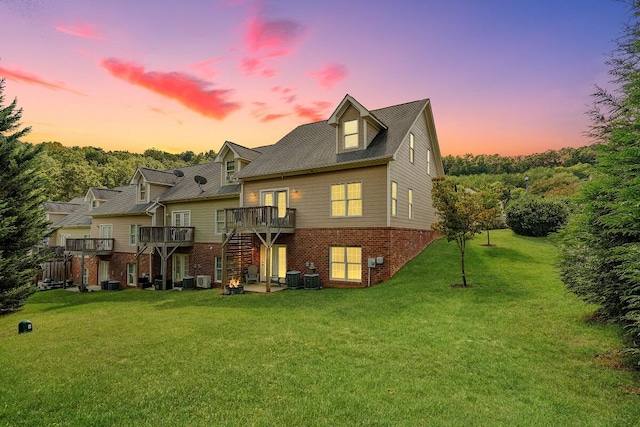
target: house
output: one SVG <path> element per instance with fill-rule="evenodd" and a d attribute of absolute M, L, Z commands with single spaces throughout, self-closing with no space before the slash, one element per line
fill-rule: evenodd
<path fill-rule="evenodd" d="M 89 234 L 64 239 L 67 253 L 75 254 L 85 263 L 81 267 L 88 284 L 97 284 L 105 280 L 118 280 L 123 285 L 140 285 L 143 281 L 156 281 L 165 289 L 177 282 L 187 283 L 193 277 L 204 285 L 242 281 L 249 267 L 258 270 L 260 282 L 280 284 L 288 280 L 288 273 L 299 272 L 299 278 L 334 287 L 364 287 L 390 278 L 408 261 L 417 255 L 436 237 L 430 226 L 437 220 L 431 201 L 432 179 L 444 175 L 430 101 L 425 99 L 370 111 L 347 94 L 327 120 L 298 126 L 273 145 L 255 148 L 248 148 L 230 141 L 225 141 L 213 162 L 166 171 L 138 167 L 128 186 L 112 190 L 91 189 L 84 198 Z M 87 264 L 96 267 L 87 271 Z"/>
<path fill-rule="evenodd" d="M 426 99 L 371 111 L 347 94 L 328 120 L 299 126 L 233 174 L 242 183 L 241 208 L 228 211 L 225 230 L 230 235 L 251 235 L 252 262 L 259 262 L 261 279 L 269 285 L 272 277 L 283 278 L 290 269 L 318 275 L 323 286 L 356 287 L 372 284 L 388 279 L 436 237 L 430 226 L 437 220 L 431 200 L 432 179 L 444 175 L 430 101 Z"/>
<path fill-rule="evenodd" d="M 161 171 L 141 167 L 137 169 L 128 186 L 119 188 L 116 194 L 105 203 L 96 203 L 87 214 L 90 219 L 90 236 L 66 240 L 66 251 L 76 254 L 81 261 L 89 257 L 88 265 L 95 264 L 95 270 L 91 269 L 85 273 L 87 284 L 95 285 L 105 281 L 119 281 L 122 286 L 139 286 L 141 281 L 150 282 L 155 278 L 161 280 L 164 289 L 171 286 L 172 282 L 182 282 L 184 277 L 202 276 L 205 285 L 210 286 L 211 279 L 220 281 L 222 264 L 221 255 L 221 246 L 223 238 L 223 225 L 216 221 L 216 215 L 221 216 L 224 208 L 238 207 L 240 184 L 221 185 L 219 178 L 221 173 L 219 164 L 211 162 L 206 164 L 191 166 L 172 171 Z M 83 272 L 87 266 L 81 266 Z"/>

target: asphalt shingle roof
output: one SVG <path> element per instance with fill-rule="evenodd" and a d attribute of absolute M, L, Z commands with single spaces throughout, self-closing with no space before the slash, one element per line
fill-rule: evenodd
<path fill-rule="evenodd" d="M 389 128 L 380 132 L 369 145 L 366 149 L 339 154 L 336 153 L 335 128 L 324 121 L 299 126 L 284 137 L 239 172 L 236 176 L 243 179 L 254 177 L 284 174 L 306 173 L 310 170 L 315 170 L 336 167 L 347 167 L 356 163 L 381 159 L 391 159 L 394 155 L 416 119 L 429 103 L 428 99 L 416 101 L 371 111 L 372 114 Z"/>

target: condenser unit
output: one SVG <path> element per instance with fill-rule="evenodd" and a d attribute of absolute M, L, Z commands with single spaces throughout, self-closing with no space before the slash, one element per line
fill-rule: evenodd
<path fill-rule="evenodd" d="M 196 279 L 197 281 L 197 287 L 202 288 L 211 288 L 211 276 L 207 275 L 198 275 Z"/>

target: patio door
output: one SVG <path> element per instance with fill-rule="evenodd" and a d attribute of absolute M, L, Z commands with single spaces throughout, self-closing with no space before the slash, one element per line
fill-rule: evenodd
<path fill-rule="evenodd" d="M 108 261 L 101 260 L 99 263 L 98 269 L 98 273 L 99 283 L 105 280 L 109 280 L 110 279 L 109 274 L 110 266 L 110 262 Z"/>
<path fill-rule="evenodd" d="M 282 278 L 286 277 L 287 265 L 287 249 L 286 245 L 272 245 L 271 250 L 270 259 L 271 263 L 270 270 L 270 275 Z M 260 256 L 260 271 L 261 281 L 267 281 L 266 272 L 266 246 L 261 245 Z"/>
<path fill-rule="evenodd" d="M 288 190 L 270 190 L 268 191 L 262 191 L 262 202 L 263 206 L 274 206 L 278 208 L 278 217 L 283 218 L 286 214 L 286 210 L 288 203 Z"/>

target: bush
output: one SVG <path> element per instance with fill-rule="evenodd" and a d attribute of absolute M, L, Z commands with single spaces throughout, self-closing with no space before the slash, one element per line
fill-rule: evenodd
<path fill-rule="evenodd" d="M 506 224 L 517 234 L 527 236 L 545 236 L 558 230 L 566 224 L 568 218 L 569 212 L 565 204 L 560 201 L 530 197 L 524 197 L 513 201 L 509 204 L 506 210 Z"/>

